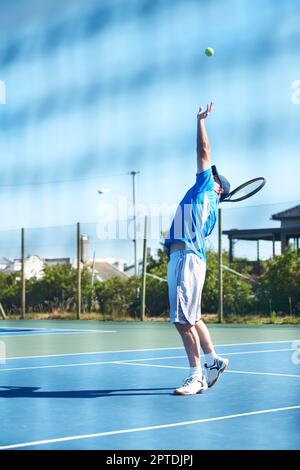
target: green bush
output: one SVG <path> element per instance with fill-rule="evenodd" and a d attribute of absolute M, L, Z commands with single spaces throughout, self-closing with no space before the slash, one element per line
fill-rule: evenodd
<path fill-rule="evenodd" d="M 101 314 L 102 312 L 106 318 L 113 319 L 129 316 L 129 317 L 138 318 L 140 310 L 139 303 L 138 290 L 140 286 L 140 278 L 132 277 L 127 280 L 124 280 L 117 277 L 113 277 L 105 282 L 96 281 L 95 286 L 95 294 Z"/>
<path fill-rule="evenodd" d="M 15 273 L 7 274 L 0 272 L 0 301 L 7 312 L 12 312 L 16 310 L 20 307 L 21 303 L 21 292 L 20 273 Z"/>
<path fill-rule="evenodd" d="M 265 271 L 261 277 L 260 276 L 261 287 L 258 294 L 258 303 L 260 311 L 268 311 L 273 310 L 279 313 L 290 313 L 289 297 L 292 305 L 293 314 L 300 314 L 300 259 L 299 252 L 290 248 L 284 254 L 268 260 L 265 264 Z"/>
<path fill-rule="evenodd" d="M 252 312 L 255 302 L 255 296 L 253 292 L 253 286 L 248 282 L 236 275 L 223 269 L 223 307 L 226 315 L 244 315 Z M 205 313 L 216 313 L 218 309 L 218 254 L 211 250 L 207 250 L 207 267 L 206 278 L 202 296 L 202 311 Z M 231 267 L 242 274 L 250 274 L 245 265 L 242 270 L 241 259 L 236 264 L 232 263 Z M 222 264 L 226 266 L 227 254 L 225 251 L 222 255 Z"/>

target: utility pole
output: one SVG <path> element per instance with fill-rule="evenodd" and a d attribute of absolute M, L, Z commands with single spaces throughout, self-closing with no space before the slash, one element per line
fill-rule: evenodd
<path fill-rule="evenodd" d="M 137 234 L 136 213 L 136 178 L 135 180 L 136 175 L 140 173 L 140 171 L 132 171 L 129 173 L 132 177 L 132 181 L 133 201 L 133 212 L 134 232 L 133 242 L 134 244 L 134 273 L 136 277 L 138 274 L 138 270 L 137 249 Z"/>
<path fill-rule="evenodd" d="M 95 269 L 95 250 L 93 253 L 93 258 L 92 271 L 92 275 L 91 284 L 93 287 L 94 283 Z"/>

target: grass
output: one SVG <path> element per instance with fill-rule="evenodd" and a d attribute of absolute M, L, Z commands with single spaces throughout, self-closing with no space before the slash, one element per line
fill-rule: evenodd
<path fill-rule="evenodd" d="M 224 324 L 252 324 L 256 325 L 271 324 L 300 324 L 300 316 L 280 315 L 273 311 L 270 315 L 248 315 L 244 316 L 240 315 L 224 315 Z M 29 320 L 77 320 L 76 313 L 70 312 L 55 311 L 51 313 L 27 313 L 25 318 Z M 80 318 L 81 320 L 102 321 L 126 321 L 131 322 L 138 321 L 139 318 L 124 316 L 106 315 L 95 312 L 91 313 L 81 313 Z M 202 318 L 207 323 L 214 324 L 218 323 L 218 314 L 203 314 Z M 152 317 L 146 317 L 146 321 L 159 321 L 164 322 L 169 321 L 168 316 Z M 7 314 L 7 320 L 18 320 L 23 318 L 18 314 Z"/>
<path fill-rule="evenodd" d="M 38 313 L 31 312 L 25 314 L 25 319 L 32 320 L 63 320 L 72 321 L 77 320 L 77 315 L 73 312 L 62 312 L 42 313 L 38 312 Z M 98 313 L 80 313 L 80 320 L 101 321 L 135 321 L 135 318 L 123 317 L 114 318 L 114 317 Z M 18 320 L 22 319 L 21 314 L 7 314 L 7 320 Z"/>
<path fill-rule="evenodd" d="M 230 315 L 224 317 L 224 323 L 229 324 L 253 324 L 255 325 L 274 324 L 280 325 L 285 324 L 300 324 L 300 316 L 295 316 L 285 315 L 281 316 L 272 314 L 271 316 L 247 315 L 248 316 Z M 210 318 L 210 315 L 204 315 L 203 318 L 207 323 L 218 323 L 217 316 L 215 315 L 216 318 Z"/>

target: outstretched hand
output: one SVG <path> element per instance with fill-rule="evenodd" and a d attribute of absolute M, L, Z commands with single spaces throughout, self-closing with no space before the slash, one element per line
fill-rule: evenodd
<path fill-rule="evenodd" d="M 209 102 L 211 103 L 207 104 L 207 107 L 205 111 L 203 111 L 203 107 L 204 106 L 200 105 L 199 110 L 197 116 L 198 119 L 206 119 L 210 112 L 212 111 L 214 104 L 213 102 Z"/>

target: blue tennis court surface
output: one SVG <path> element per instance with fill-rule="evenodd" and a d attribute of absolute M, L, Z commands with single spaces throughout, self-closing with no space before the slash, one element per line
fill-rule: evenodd
<path fill-rule="evenodd" d="M 115 351 L 16 358 L 9 358 L 0 368 L 1 428 L 6 430 L 1 435 L 0 449 L 103 449 L 108 450 L 155 449 L 300 449 L 300 370 L 298 348 L 300 344 L 292 341 L 276 341 L 225 345 L 218 346 L 216 350 L 230 361 L 228 370 L 222 376 L 216 385 L 201 395 L 191 396 L 174 396 L 173 391 L 186 376 L 189 367 L 182 347 Z"/>

